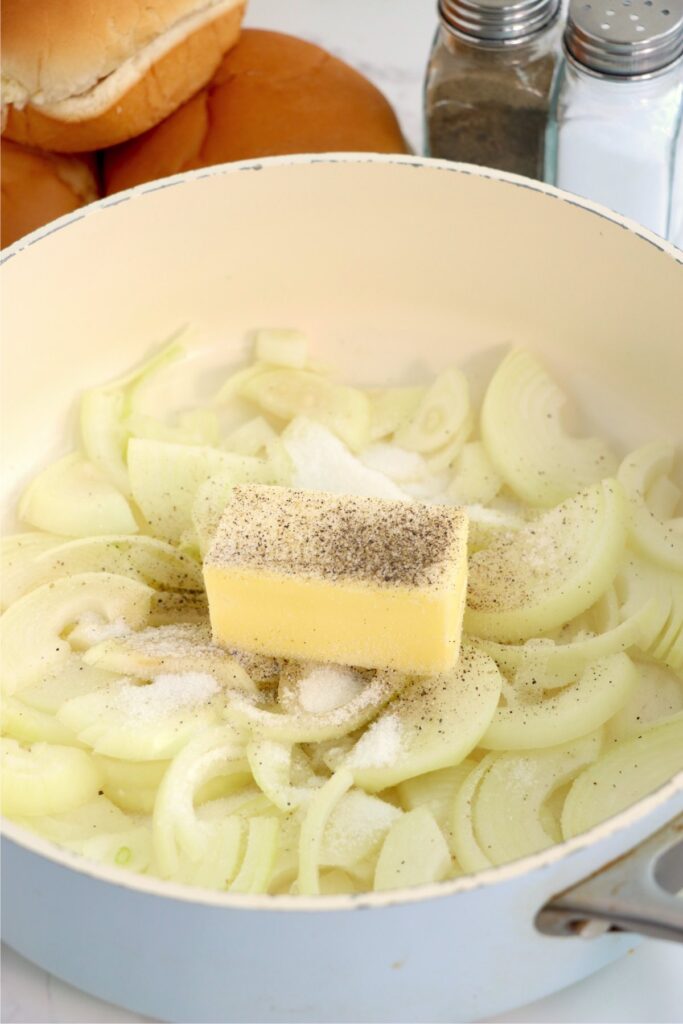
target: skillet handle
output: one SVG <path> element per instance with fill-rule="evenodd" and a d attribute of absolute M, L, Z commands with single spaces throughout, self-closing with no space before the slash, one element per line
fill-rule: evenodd
<path fill-rule="evenodd" d="M 578 936 L 592 938 L 611 932 L 633 932 L 660 939 L 683 942 L 683 895 L 676 896 L 683 888 L 683 816 L 680 816 L 636 848 L 588 878 L 555 897 L 538 912 L 535 924 L 541 932 L 554 936 Z"/>

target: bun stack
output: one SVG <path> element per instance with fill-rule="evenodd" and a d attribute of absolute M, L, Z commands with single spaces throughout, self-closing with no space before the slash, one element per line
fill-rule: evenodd
<path fill-rule="evenodd" d="M 407 148 L 393 110 L 379 90 L 355 70 L 316 45 L 282 33 L 251 29 L 240 32 L 245 0 L 51 0 L 4 0 L 2 8 L 3 200 L 2 244 L 101 195 L 185 170 L 230 161 L 274 155 L 313 152 L 407 152 Z M 86 159 L 64 154 L 88 154 Z"/>

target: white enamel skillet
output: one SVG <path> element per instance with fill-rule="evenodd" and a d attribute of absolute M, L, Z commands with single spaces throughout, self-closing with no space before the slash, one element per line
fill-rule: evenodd
<path fill-rule="evenodd" d="M 308 332 L 318 353 L 349 380 L 375 385 L 410 381 L 455 362 L 482 381 L 510 342 L 531 346 L 577 399 L 592 425 L 627 446 L 664 434 L 680 442 L 683 428 L 683 254 L 606 210 L 536 183 L 486 170 L 414 158 L 330 156 L 284 158 L 218 167 L 158 182 L 102 201 L 50 225 L 3 253 L 3 428 L 6 525 L 20 486 L 37 467 L 66 448 L 80 390 L 121 372 L 184 323 L 194 325 L 196 374 L 206 392 L 246 354 L 245 333 L 256 326 L 294 325 Z M 683 773 L 637 805 L 581 837 L 514 864 L 437 886 L 365 896 L 252 898 L 204 892 L 87 863 L 8 822 L 3 829 L 3 938 L 27 958 L 99 997 L 168 1021 L 462 1021 L 496 1013 L 569 985 L 630 949 L 637 931 L 682 938 L 683 912 L 671 893 L 683 887 Z"/>

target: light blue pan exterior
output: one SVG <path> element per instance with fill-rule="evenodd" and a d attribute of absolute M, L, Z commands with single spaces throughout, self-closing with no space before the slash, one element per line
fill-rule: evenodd
<path fill-rule="evenodd" d="M 83 990 L 141 1013 L 172 1022 L 259 1022 L 467 1022 L 537 999 L 588 975 L 634 946 L 633 936 L 608 935 L 594 940 L 543 937 L 533 926 L 535 914 L 550 897 L 619 856 L 683 810 L 683 785 L 672 784 L 632 811 L 587 835 L 523 862 L 457 882 L 401 894 L 311 899 L 226 897 L 130 877 L 121 871 L 102 870 L 31 837 L 31 850 L 16 840 L 27 835 L 11 825 L 3 841 L 2 938 L 21 954 Z"/>

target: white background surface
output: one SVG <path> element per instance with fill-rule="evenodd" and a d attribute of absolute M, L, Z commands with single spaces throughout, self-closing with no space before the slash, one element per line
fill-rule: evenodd
<path fill-rule="evenodd" d="M 288 31 L 319 43 L 366 74 L 383 90 L 399 114 L 406 137 L 416 152 L 422 149 L 421 87 L 424 68 L 436 23 L 435 0 L 250 0 L 247 24 Z M 646 941 L 629 956 L 572 988 L 529 1006 L 494 1019 L 498 1022 L 554 1022 L 572 1024 L 603 1022 L 682 1024 L 683 1020 L 683 947 Z M 3 947 L 1 1020 L 7 1024 L 81 1024 L 125 1024 L 147 1020 L 82 994 Z"/>

